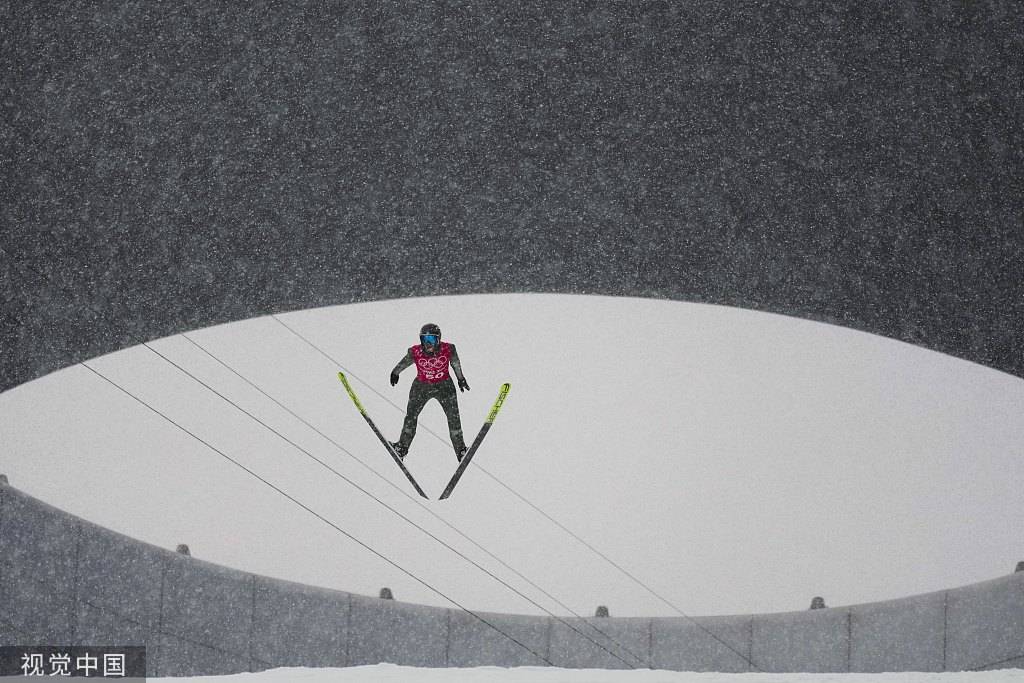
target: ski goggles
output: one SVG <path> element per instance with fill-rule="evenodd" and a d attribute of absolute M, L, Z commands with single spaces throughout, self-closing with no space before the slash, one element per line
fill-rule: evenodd
<path fill-rule="evenodd" d="M 439 336 L 430 334 L 426 335 L 421 335 L 420 337 L 422 344 L 432 345 L 436 346 L 439 342 Z"/>

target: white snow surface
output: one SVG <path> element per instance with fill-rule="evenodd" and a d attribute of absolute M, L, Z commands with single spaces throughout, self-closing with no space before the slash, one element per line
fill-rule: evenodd
<path fill-rule="evenodd" d="M 339 669 L 281 668 L 258 673 L 173 679 L 185 683 L 387 683 L 395 682 L 452 683 L 831 683 L 1024 683 L 1024 670 L 1014 669 L 984 672 L 853 674 L 779 674 L 747 673 L 741 674 L 674 672 L 655 670 L 616 671 L 587 669 L 578 670 L 543 667 L 523 667 L 511 668 L 489 667 L 442 669 L 420 668 L 383 664 Z"/>
<path fill-rule="evenodd" d="M 370 596 L 389 586 L 398 600 L 490 612 L 589 616 L 606 604 L 614 617 L 737 614 L 805 610 L 817 594 L 836 606 L 902 597 L 1004 576 L 1023 558 L 1024 380 L 918 347 L 843 328 L 753 311 L 659 300 L 580 296 L 517 294 L 397 300 L 284 313 L 282 319 L 334 359 L 330 361 L 269 316 L 191 332 L 193 339 L 341 445 L 343 452 L 274 404 L 178 334 L 150 345 L 337 471 L 330 471 L 142 346 L 88 361 L 97 370 L 343 529 L 346 537 L 79 365 L 0 394 L 1 470 L 17 488 L 90 521 L 168 549 L 187 542 L 194 557 L 256 573 Z M 450 501 L 419 501 L 343 392 L 336 371 L 346 369 L 367 408 L 387 436 L 397 438 L 413 368 L 392 388 L 387 377 L 425 322 L 436 322 L 458 349 L 472 390 L 459 396 L 464 426 L 471 439 L 505 380 L 512 392 L 480 452 Z M 435 499 L 455 467 L 442 411 L 432 403 L 425 409 L 407 466 Z M 562 530 L 553 518 L 672 603 L 659 599 Z M 437 543 L 382 502 L 449 545 Z M 353 538 L 384 555 L 402 570 L 361 547 Z"/>

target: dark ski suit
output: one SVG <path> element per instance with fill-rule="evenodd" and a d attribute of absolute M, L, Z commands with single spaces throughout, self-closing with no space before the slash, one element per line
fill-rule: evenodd
<path fill-rule="evenodd" d="M 423 381 L 424 373 L 417 365 L 418 376 L 411 385 L 406 415 L 399 443 L 407 451 L 413 440 L 417 429 L 418 417 L 427 402 L 435 398 L 440 404 L 446 415 L 452 444 L 457 454 L 466 447 L 462 430 L 457 398 L 456 387 L 449 375 L 442 380 L 433 382 Z M 444 343 L 449 353 L 449 366 L 460 382 L 465 380 L 454 344 Z M 405 369 L 416 364 L 413 347 L 408 350 L 405 356 L 392 370 L 392 374 L 396 375 Z"/>

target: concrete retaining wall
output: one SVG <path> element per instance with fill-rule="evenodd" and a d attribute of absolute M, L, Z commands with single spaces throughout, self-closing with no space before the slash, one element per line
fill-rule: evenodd
<path fill-rule="evenodd" d="M 801 612 L 728 617 L 570 619 L 466 612 L 379 599 L 253 575 L 154 547 L 81 520 L 0 482 L 0 644 L 45 644 L 146 645 L 150 677 L 226 674 L 285 666 L 340 667 L 383 662 L 432 667 L 551 665 L 576 668 L 649 668 L 704 671 L 834 672 L 937 671 L 1024 667 L 1024 572 L 969 586 L 886 602 Z"/>

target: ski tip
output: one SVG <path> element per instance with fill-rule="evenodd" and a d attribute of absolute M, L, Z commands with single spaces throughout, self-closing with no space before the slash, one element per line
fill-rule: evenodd
<path fill-rule="evenodd" d="M 366 412 L 364 408 L 356 395 L 347 378 L 343 372 L 339 372 L 338 376 L 344 386 L 346 391 L 361 414 L 366 418 Z"/>
<path fill-rule="evenodd" d="M 491 409 L 491 410 L 487 417 L 485 422 L 489 424 L 493 423 L 509 392 L 510 388 L 510 383 L 504 383 L 500 390 L 497 398 Z"/>

